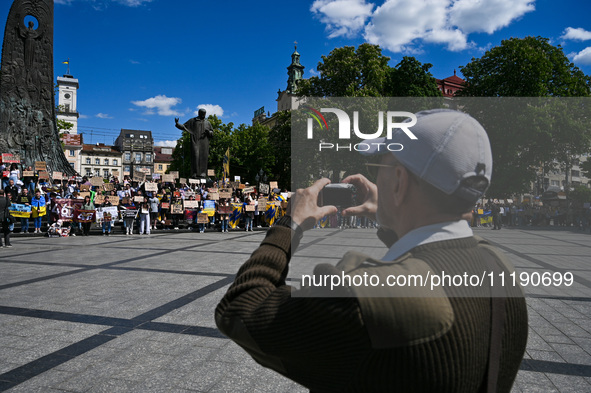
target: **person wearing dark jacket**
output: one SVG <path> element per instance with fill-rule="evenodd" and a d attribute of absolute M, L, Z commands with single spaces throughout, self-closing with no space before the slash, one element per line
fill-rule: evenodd
<path fill-rule="evenodd" d="M 30 194 L 28 189 L 23 187 L 21 193 L 16 200 L 16 203 L 31 207 L 31 204 L 32 198 Z M 27 217 L 23 217 L 19 220 L 21 220 L 21 233 L 28 233 L 29 227 L 29 218 Z"/>
<path fill-rule="evenodd" d="M 359 173 L 342 180 L 355 185 L 360 204 L 341 211 L 345 217 L 362 215 L 380 222 L 378 237 L 390 248 L 381 261 L 354 250 L 345 254 L 338 264 L 319 264 L 297 290 L 286 284 L 290 263 L 299 263 L 303 256 L 292 259 L 304 234 L 320 219 L 337 211 L 335 206 L 318 206 L 318 193 L 331 181 L 322 178 L 309 188 L 296 191 L 286 214 L 276 222 L 258 248 L 238 271 L 233 283 L 216 308 L 215 320 L 219 330 L 237 343 L 258 362 L 316 392 L 452 392 L 457 393 L 510 392 L 524 355 L 528 332 L 527 309 L 521 286 L 486 282 L 484 286 L 454 284 L 439 286 L 420 285 L 420 277 L 460 276 L 464 274 L 512 274 L 513 267 L 499 250 L 474 235 L 468 223 L 474 203 L 482 196 L 489 184 L 492 172 L 492 154 L 486 132 L 476 120 L 460 111 L 434 110 L 416 113 L 411 130 L 416 137 L 411 148 L 394 152 L 378 148 L 382 145 L 408 143 L 408 136 L 400 130 L 388 137 L 363 142 L 372 147 L 363 154 L 379 156 L 379 161 L 367 162 L 368 168 L 378 169 L 375 183 Z"/>
<path fill-rule="evenodd" d="M 2 245 L 2 239 L 0 236 L 0 247 L 12 247 L 10 240 L 9 219 L 10 218 L 9 207 L 11 203 L 5 194 L 4 190 L 0 190 L 0 219 L 2 231 L 4 239 L 4 245 Z"/>

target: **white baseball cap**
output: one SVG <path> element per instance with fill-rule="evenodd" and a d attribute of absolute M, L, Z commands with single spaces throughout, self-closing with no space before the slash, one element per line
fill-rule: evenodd
<path fill-rule="evenodd" d="M 363 141 L 372 148 L 361 153 L 367 155 L 375 155 L 387 153 L 393 154 L 399 162 L 418 177 L 449 195 L 454 195 L 462 199 L 475 202 L 482 196 L 490 184 L 492 171 L 492 154 L 489 140 L 485 130 L 474 118 L 465 113 L 453 110 L 443 109 L 435 109 L 416 113 L 417 120 L 416 125 L 408 128 L 418 139 L 410 139 L 402 129 L 393 130 L 391 139 L 384 138 Z M 397 143 L 404 146 L 402 150 L 393 152 L 383 148 L 383 144 Z"/>

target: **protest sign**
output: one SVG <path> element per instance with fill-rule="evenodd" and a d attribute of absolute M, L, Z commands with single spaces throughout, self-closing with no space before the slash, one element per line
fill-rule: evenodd
<path fill-rule="evenodd" d="M 217 187 L 215 188 L 209 188 L 206 190 L 210 193 L 217 193 L 219 191 Z"/>
<path fill-rule="evenodd" d="M 231 198 L 232 196 L 232 189 L 220 189 L 219 192 L 219 198 Z"/>
<path fill-rule="evenodd" d="M 200 180 L 198 179 L 191 179 L 191 177 L 189 180 L 189 184 L 200 184 Z"/>
<path fill-rule="evenodd" d="M 145 183 L 145 191 L 153 192 L 157 192 L 158 190 L 158 184 L 156 183 Z"/>
<path fill-rule="evenodd" d="M 253 212 L 255 211 L 256 207 L 255 205 L 246 205 L 245 207 L 245 211 L 250 212 L 252 211 Z"/>
<path fill-rule="evenodd" d="M 102 223 L 103 221 L 107 222 L 111 221 L 117 217 L 118 215 L 118 210 L 117 206 L 110 206 L 106 207 L 99 207 L 96 209 L 96 213 L 95 218 L 97 223 Z"/>
<path fill-rule="evenodd" d="M 263 212 L 267 210 L 267 202 L 268 202 L 267 198 L 259 198 L 258 201 L 258 208 L 259 212 Z"/>
<path fill-rule="evenodd" d="M 63 180 L 63 173 L 61 172 L 53 172 L 52 175 L 53 180 Z"/>
<path fill-rule="evenodd" d="M 36 161 L 35 164 L 35 171 L 46 171 L 47 167 L 46 166 L 46 162 L 44 161 Z"/>
<path fill-rule="evenodd" d="M 218 201 L 220 198 L 220 196 L 218 192 L 213 192 L 209 193 L 209 196 L 211 200 Z"/>
<path fill-rule="evenodd" d="M 30 204 L 29 206 L 22 204 L 16 204 L 14 203 L 10 205 L 9 210 L 10 214 L 15 218 L 28 218 L 30 217 L 32 212 Z"/>
<path fill-rule="evenodd" d="M 198 213 L 197 218 L 197 223 L 201 224 L 205 224 L 209 223 L 209 217 L 207 213 Z"/>
<path fill-rule="evenodd" d="M 119 177 L 120 176 L 120 172 L 117 170 L 113 170 L 111 173 L 111 175 L 115 177 Z"/>
<path fill-rule="evenodd" d="M 195 200 L 184 200 L 184 209 L 195 209 L 199 208 L 199 201 Z"/>
<path fill-rule="evenodd" d="M 85 184 L 81 184 L 83 185 L 80 185 L 80 190 L 84 192 L 84 191 L 88 191 L 90 190 L 90 186 Z"/>
<path fill-rule="evenodd" d="M 173 203 L 171 206 L 171 214 L 183 214 L 183 205 L 178 203 Z"/>
<path fill-rule="evenodd" d="M 215 215 L 215 205 L 216 205 L 214 200 L 206 200 L 204 201 L 203 202 L 203 207 L 204 205 L 203 212 L 210 216 L 210 217 Z"/>
<path fill-rule="evenodd" d="M 185 178 L 179 178 L 179 183 L 182 184 L 187 184 L 187 179 Z"/>
<path fill-rule="evenodd" d="M 273 190 L 277 188 L 278 188 L 278 183 L 279 182 L 273 181 L 269 183 L 270 189 Z"/>
<path fill-rule="evenodd" d="M 234 206 L 218 206 L 218 210 L 217 210 L 220 215 L 228 215 L 232 213 L 233 207 Z"/>
<path fill-rule="evenodd" d="M 145 202 L 144 201 L 144 196 L 134 196 L 133 198 L 134 202 L 139 203 Z"/>
<path fill-rule="evenodd" d="M 136 209 L 126 209 L 120 211 L 123 219 L 128 218 L 133 218 L 137 217 L 138 210 Z"/>
<path fill-rule="evenodd" d="M 170 171 L 169 173 L 173 178 L 174 179 L 178 179 L 179 177 L 179 172 L 177 171 Z"/>
<path fill-rule="evenodd" d="M 215 176 L 215 170 L 213 169 L 208 169 L 207 175 L 210 176 Z"/>
<path fill-rule="evenodd" d="M 91 196 L 91 193 L 87 191 L 83 192 L 80 192 L 79 194 L 79 198 L 84 199 L 85 199 L 86 196 Z"/>
<path fill-rule="evenodd" d="M 26 177 L 33 177 L 34 175 L 34 171 L 23 171 L 23 176 Z"/>
<path fill-rule="evenodd" d="M 2 177 L 7 178 L 10 176 L 10 171 L 2 171 Z"/>
<path fill-rule="evenodd" d="M 114 185 L 111 183 L 104 183 L 103 185 L 103 189 L 108 192 L 114 190 Z"/>
<path fill-rule="evenodd" d="M 155 173 L 153 175 L 152 173 L 152 178 L 153 180 L 157 180 L 161 179 L 161 174 Z"/>
<path fill-rule="evenodd" d="M 90 178 L 90 183 L 94 186 L 100 187 L 101 186 L 104 184 L 103 178 L 97 176 Z"/>
<path fill-rule="evenodd" d="M 241 179 L 241 176 L 234 176 L 234 181 L 238 183 L 240 183 Z"/>
<path fill-rule="evenodd" d="M 170 174 L 164 174 L 162 178 L 162 181 L 166 183 L 174 183 L 175 181 L 175 177 Z"/>
<path fill-rule="evenodd" d="M 84 210 L 76 208 L 74 211 L 74 222 L 83 223 L 92 223 L 95 219 L 96 211 L 94 210 Z"/>
<path fill-rule="evenodd" d="M 146 173 L 141 171 L 135 170 L 133 172 L 133 181 L 140 183 L 145 181 L 146 177 Z"/>
<path fill-rule="evenodd" d="M 65 199 L 57 199 L 53 202 L 55 203 L 57 214 L 58 212 L 59 219 L 65 222 L 71 222 L 74 217 L 74 212 L 76 208 L 80 209 L 83 203 L 79 200 Z"/>
<path fill-rule="evenodd" d="M 239 188 L 240 182 L 229 182 L 229 184 L 228 184 L 230 188 L 235 189 Z"/>
<path fill-rule="evenodd" d="M 193 223 L 195 220 L 198 213 L 198 211 L 193 209 L 188 209 L 190 210 L 184 210 L 184 219 L 189 223 Z"/>
<path fill-rule="evenodd" d="M 1 154 L 2 163 L 6 164 L 9 163 L 15 163 L 20 164 L 20 156 L 16 154 L 4 153 Z"/>
<path fill-rule="evenodd" d="M 269 184 L 261 183 L 259 185 L 259 192 L 263 194 L 269 194 L 270 189 L 270 185 Z"/>
<path fill-rule="evenodd" d="M 240 185 L 239 183 L 238 189 L 244 190 L 246 187 L 246 185 L 241 183 Z"/>
<path fill-rule="evenodd" d="M 39 179 L 43 179 L 47 180 L 49 179 L 49 175 L 47 171 L 40 171 L 38 175 Z"/>
<path fill-rule="evenodd" d="M 247 187 L 249 188 L 244 188 L 243 190 L 243 194 L 247 194 L 255 192 L 254 191 L 254 187 Z"/>
<path fill-rule="evenodd" d="M 166 202 L 162 202 L 161 204 L 161 208 L 164 209 L 169 209 L 170 207 L 170 203 Z"/>

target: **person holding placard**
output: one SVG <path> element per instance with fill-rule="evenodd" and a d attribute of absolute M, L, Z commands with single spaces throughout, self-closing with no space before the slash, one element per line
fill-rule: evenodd
<path fill-rule="evenodd" d="M 104 213 L 103 218 L 102 226 L 102 230 L 103 236 L 109 236 L 111 232 L 112 224 L 114 217 L 112 217 L 111 213 Z M 103 203 L 102 203 L 101 207 L 107 207 L 112 206 L 112 204 L 109 197 L 107 196 L 106 196 Z"/>
<path fill-rule="evenodd" d="M 218 208 L 222 207 L 225 209 L 219 209 L 220 212 L 219 215 L 221 223 L 221 233 L 228 232 L 229 215 L 227 209 L 231 206 L 227 199 L 225 198 L 219 200 L 218 204 Z"/>
<path fill-rule="evenodd" d="M 85 196 L 84 202 L 81 208 L 83 210 L 95 210 L 95 206 L 91 199 L 89 195 Z M 81 223 L 82 225 L 82 232 L 83 236 L 89 236 L 90 229 L 92 224 L 92 221 L 86 221 Z"/>
<path fill-rule="evenodd" d="M 140 230 L 139 234 L 141 235 L 143 234 L 150 235 L 150 204 L 148 200 L 148 197 L 144 197 L 144 202 L 140 203 L 138 208 L 139 210 L 140 226 Z"/>
<path fill-rule="evenodd" d="M 153 192 L 151 197 L 148 201 L 150 205 L 150 224 L 152 225 L 151 229 L 154 230 L 156 229 L 156 225 L 158 220 L 158 216 L 160 201 L 157 197 L 155 192 Z"/>
<path fill-rule="evenodd" d="M 247 195 L 245 198 L 244 206 L 245 212 L 245 231 L 253 231 L 254 210 L 248 210 L 246 206 L 254 206 L 254 202 L 250 195 Z"/>
<path fill-rule="evenodd" d="M 35 233 L 41 233 L 42 217 L 46 215 L 47 210 L 45 197 L 41 195 L 41 192 L 38 188 L 35 192 L 35 197 L 33 197 L 31 202 L 32 210 L 32 216 L 34 219 Z"/>
<path fill-rule="evenodd" d="M 21 194 L 19 196 L 16 201 L 16 203 L 21 204 L 27 206 L 31 206 L 32 197 L 29 194 L 29 192 L 27 188 L 22 188 Z M 29 217 L 21 217 L 21 233 L 28 233 L 29 227 Z"/>

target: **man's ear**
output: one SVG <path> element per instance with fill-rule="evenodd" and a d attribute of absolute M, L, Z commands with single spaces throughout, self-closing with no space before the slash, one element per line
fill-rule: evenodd
<path fill-rule="evenodd" d="M 409 196 L 410 180 L 410 175 L 407 169 L 401 165 L 397 165 L 394 169 L 393 190 L 393 201 L 396 207 L 401 206 Z"/>

